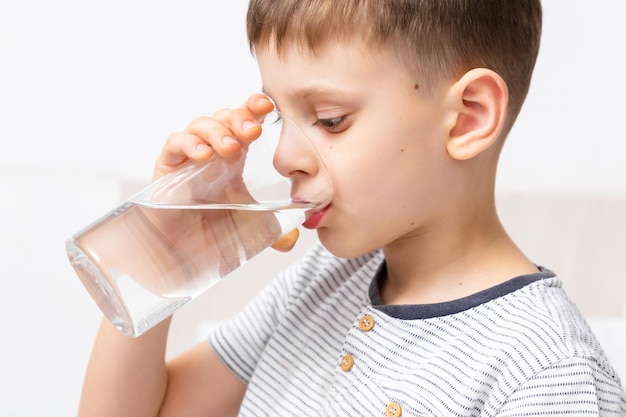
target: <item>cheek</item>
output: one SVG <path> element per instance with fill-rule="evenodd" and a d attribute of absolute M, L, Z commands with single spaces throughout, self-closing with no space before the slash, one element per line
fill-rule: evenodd
<path fill-rule="evenodd" d="M 334 186 L 335 195 L 326 227 L 318 230 L 320 240 L 331 252 L 340 257 L 355 257 L 385 246 L 409 232 L 419 225 L 424 214 L 421 210 L 427 206 L 420 203 L 425 199 L 429 199 L 427 195 L 420 195 L 415 184 L 415 174 L 402 172 L 406 167 L 383 168 L 375 165 L 363 171 L 345 170 L 345 175 L 337 175 Z M 381 165 L 386 165 L 385 158 L 378 158 L 376 162 Z"/>
<path fill-rule="evenodd" d="M 336 199 L 355 201 L 368 201 L 388 198 L 406 189 L 407 184 L 415 183 L 421 163 L 418 158 L 420 151 L 406 143 L 407 141 L 381 139 L 363 136 L 360 141 L 336 145 L 324 155 L 326 165 L 331 176 Z"/>
<path fill-rule="evenodd" d="M 339 138 L 335 144 L 328 145 L 324 157 L 335 188 L 336 197 L 342 199 L 343 203 L 360 202 L 365 210 L 370 206 L 391 205 L 400 211 L 404 205 L 414 205 L 416 200 L 421 199 L 436 186 L 442 158 L 446 157 L 445 143 L 441 146 L 433 126 L 427 123 L 421 123 L 405 119 L 396 120 L 393 125 L 370 125 L 355 131 L 348 136 Z"/>

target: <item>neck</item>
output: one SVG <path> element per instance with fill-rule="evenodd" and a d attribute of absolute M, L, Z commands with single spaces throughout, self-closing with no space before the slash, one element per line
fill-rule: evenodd
<path fill-rule="evenodd" d="M 537 268 L 521 252 L 507 234 L 499 221 L 495 209 L 495 204 L 491 204 L 489 208 L 482 207 L 472 215 L 466 213 L 444 216 L 443 218 L 464 219 L 456 222 L 441 221 L 431 225 L 428 229 L 403 237 L 384 248 L 387 265 L 387 279 L 381 286 L 381 298 L 387 304 L 422 304 L 449 301 L 470 295 L 498 284 L 520 275 L 537 272 Z"/>

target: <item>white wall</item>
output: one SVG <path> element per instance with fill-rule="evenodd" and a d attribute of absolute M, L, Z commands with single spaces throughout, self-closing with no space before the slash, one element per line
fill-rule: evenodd
<path fill-rule="evenodd" d="M 623 128 L 626 86 L 623 79 L 626 72 L 626 54 L 624 50 L 626 35 L 623 19 L 626 14 L 626 2 L 615 0 L 586 1 L 582 0 L 544 0 L 544 36 L 532 86 L 524 108 L 503 152 L 499 182 L 500 190 L 548 193 L 582 193 L 598 195 L 626 196 L 626 134 Z"/>
<path fill-rule="evenodd" d="M 113 1 L 97 3 L 74 0 L 1 0 L 0 5 L 0 213 L 0 274 L 3 284 L 3 301 L 0 305 L 0 415 L 15 417 L 74 415 L 87 358 L 100 315 L 68 265 L 64 251 L 64 239 L 117 204 L 129 191 L 127 185 L 147 183 L 155 157 L 168 133 L 180 129 L 192 118 L 224 106 L 235 106 L 260 87 L 253 60 L 249 57 L 244 34 L 245 1 Z M 531 94 L 503 155 L 498 188 L 503 195 L 568 195 L 626 200 L 626 136 L 621 126 L 626 109 L 623 99 L 626 95 L 624 51 L 626 3 L 618 0 L 546 0 L 544 40 Z M 246 293 L 237 285 L 239 277 L 223 284 L 228 297 L 207 294 L 200 303 L 185 307 L 177 319 L 170 350 L 179 351 L 197 339 L 200 331 L 186 322 L 206 327 L 232 313 L 257 287 L 246 285 Z M 269 252 L 248 269 L 273 271 L 290 262 L 307 247 L 313 237 L 309 233 L 297 248 L 297 253 L 284 256 Z M 610 318 L 610 331 L 603 332 L 604 317 L 592 317 L 607 339 L 624 327 L 622 318 Z M 613 249 L 607 253 L 617 258 L 626 252 Z M 624 271 L 615 270 L 615 280 L 624 280 Z M 229 297 L 238 297 L 226 304 L 217 301 Z"/>

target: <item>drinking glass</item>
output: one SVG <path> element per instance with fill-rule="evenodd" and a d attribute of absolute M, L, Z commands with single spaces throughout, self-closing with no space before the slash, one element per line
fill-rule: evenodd
<path fill-rule="evenodd" d="M 191 162 L 151 184 L 67 240 L 66 247 L 68 258 L 78 276 L 107 319 L 124 335 L 136 337 L 144 333 L 266 248 L 282 236 L 302 224 L 308 214 L 325 205 L 332 195 L 332 186 L 325 167 L 315 147 L 303 130 L 290 119 L 274 111 L 265 117 L 261 137 L 250 143 L 242 143 L 242 153 L 233 158 L 214 156 L 210 161 L 202 163 Z M 284 144 L 281 148 L 313 158 L 317 165 L 315 178 L 307 183 L 297 183 L 297 201 L 291 198 L 293 185 L 290 180 L 276 172 L 272 163 L 277 146 Z"/>

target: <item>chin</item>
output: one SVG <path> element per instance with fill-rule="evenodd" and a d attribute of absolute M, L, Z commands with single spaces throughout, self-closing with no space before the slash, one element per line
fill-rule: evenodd
<path fill-rule="evenodd" d="M 367 241 L 364 239 L 352 238 L 346 239 L 345 235 L 330 232 L 328 229 L 321 228 L 317 230 L 319 241 L 330 253 L 339 258 L 355 258 L 366 254 L 378 249 L 378 246 L 373 245 L 372 242 Z"/>

